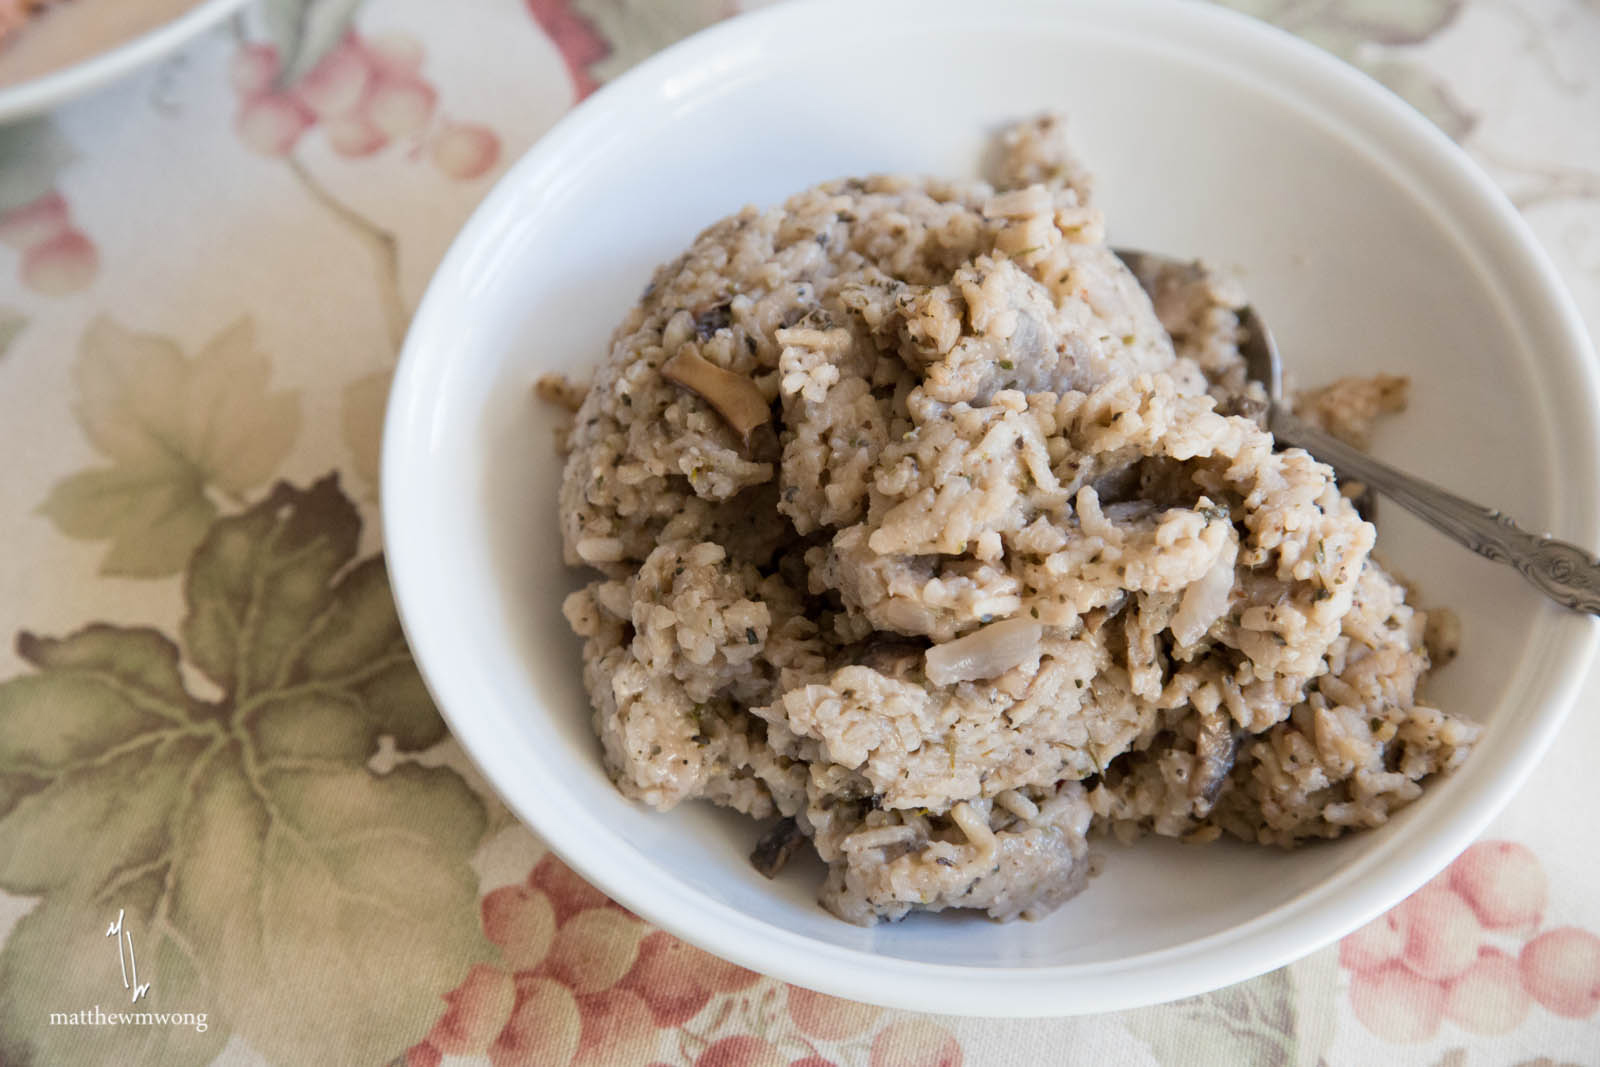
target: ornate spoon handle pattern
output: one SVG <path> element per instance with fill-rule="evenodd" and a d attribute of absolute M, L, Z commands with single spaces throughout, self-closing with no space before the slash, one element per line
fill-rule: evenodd
<path fill-rule="evenodd" d="M 1273 434 L 1283 444 L 1302 447 L 1318 459 L 1335 467 L 1344 478 L 1362 481 L 1471 550 L 1491 560 L 1511 565 L 1551 598 L 1573 610 L 1600 615 L 1600 561 L 1577 546 L 1552 538 L 1530 534 L 1501 512 L 1468 501 L 1422 479 L 1402 473 L 1301 420 L 1276 405 L 1270 417 Z"/>

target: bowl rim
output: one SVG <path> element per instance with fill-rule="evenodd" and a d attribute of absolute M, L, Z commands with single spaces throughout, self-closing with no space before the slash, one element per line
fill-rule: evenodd
<path fill-rule="evenodd" d="M 172 51 L 243 8 L 251 0 L 198 0 L 190 8 L 160 24 L 102 51 L 20 82 L 0 88 L 0 124 L 14 122 L 66 103 L 133 72 Z"/>
<path fill-rule="evenodd" d="M 406 520 L 426 505 L 407 475 L 410 454 L 426 436 L 431 338 L 451 287 L 483 247 L 495 242 L 494 221 L 521 190 L 549 179 L 558 161 L 591 134 L 644 100 L 666 94 L 673 76 L 743 42 L 783 37 L 789 29 L 834 17 L 887 21 L 911 16 L 940 23 L 981 15 L 962 0 L 879 0 L 868 14 L 850 0 L 815 0 L 741 14 L 665 49 L 606 86 L 565 115 L 501 178 L 450 247 L 419 306 L 399 359 L 385 421 L 380 495 L 383 529 L 399 617 L 428 688 L 459 742 L 509 807 L 580 875 L 650 922 L 725 959 L 798 985 L 883 1006 L 967 1016 L 1043 1017 L 1125 1009 L 1202 993 L 1281 967 L 1336 940 L 1386 910 L 1438 872 L 1486 826 L 1526 779 L 1572 708 L 1600 636 L 1591 617 L 1552 619 L 1559 638 L 1541 651 L 1548 696 L 1484 790 L 1456 798 L 1451 814 L 1402 852 L 1389 841 L 1294 899 L 1241 924 L 1182 944 L 1101 963 L 995 967 L 923 962 L 817 941 L 761 920 L 673 880 L 650 884 L 638 877 L 632 849 L 570 795 L 550 793 L 536 805 L 516 802 L 495 784 L 525 776 L 506 749 L 450 696 L 456 689 L 422 575 L 434 560 L 424 539 Z M 1567 480 L 1576 496 L 1560 499 L 1566 537 L 1593 545 L 1600 530 L 1600 420 L 1594 350 L 1576 307 L 1550 260 L 1507 198 L 1455 143 L 1389 90 L 1320 49 L 1266 23 L 1217 5 L 1156 0 L 1010 0 L 980 11 L 987 24 L 1098 17 L 1111 27 L 1158 26 L 1161 39 L 1201 42 L 1239 58 L 1240 70 L 1290 84 L 1327 119 L 1364 131 L 1387 159 L 1405 158 L 1411 174 L 1427 174 L 1429 194 L 1470 210 L 1470 232 L 1514 259 L 1503 275 L 1523 281 L 1524 296 L 1563 338 L 1562 352 L 1547 365 L 1583 403 L 1572 428 L 1588 446 L 1570 458 L 1581 477 Z"/>

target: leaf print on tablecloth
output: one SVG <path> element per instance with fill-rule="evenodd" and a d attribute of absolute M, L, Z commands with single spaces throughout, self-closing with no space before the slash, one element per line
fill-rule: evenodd
<path fill-rule="evenodd" d="M 259 7 L 259 17 L 282 62 L 279 80 L 281 85 L 291 85 L 312 68 L 336 45 L 349 27 L 363 0 L 265 0 Z"/>
<path fill-rule="evenodd" d="M 1125 1012 L 1122 1018 L 1129 1031 L 1147 1044 L 1158 1061 L 1172 1067 L 1193 1062 L 1195 1047 L 1204 1047 L 1218 1063 L 1252 1064 L 1261 1067 L 1315 1067 L 1325 1050 L 1316 1046 L 1329 1036 L 1315 1020 L 1333 1007 L 1301 1003 L 1301 983 L 1287 967 L 1252 980 L 1168 1005 Z"/>
<path fill-rule="evenodd" d="M 575 7 L 597 28 L 609 47 L 604 57 L 591 65 L 590 69 L 601 83 L 610 81 L 667 46 L 736 13 L 738 9 L 733 0 L 574 0 Z"/>
<path fill-rule="evenodd" d="M 393 375 L 391 371 L 381 371 L 360 378 L 346 385 L 341 393 L 341 436 L 351 454 L 354 471 L 372 487 L 378 484 L 383 421 Z"/>
<path fill-rule="evenodd" d="M 1459 142 L 1465 139 L 1477 125 L 1478 118 L 1454 97 L 1446 86 L 1421 66 L 1401 60 L 1383 59 L 1365 64 L 1367 72 L 1408 103 L 1442 130 L 1450 138 Z"/>
<path fill-rule="evenodd" d="M 484 805 L 455 771 L 404 760 L 382 775 L 368 768 L 386 736 L 401 755 L 426 749 L 446 736 L 401 635 L 381 556 L 354 561 L 361 518 L 331 475 L 305 491 L 280 483 L 256 506 L 211 525 L 187 569 L 181 646 L 157 630 L 95 624 L 58 640 L 20 633 L 15 647 L 35 671 L 0 683 L 0 890 L 45 898 L 17 924 L 0 953 L 0 1063 L 206 1063 L 232 1033 L 277 1063 L 384 1062 L 424 1035 L 435 999 L 491 949 L 478 926 L 476 877 L 468 864 L 485 828 Z M 101 935 L 120 910 L 136 944 L 140 978 L 153 986 L 136 1010 L 206 1012 L 208 1028 L 45 1026 L 49 1012 L 127 1005 L 113 946 Z M 185 663 L 217 688 L 215 699 L 184 683 Z"/>
<path fill-rule="evenodd" d="M 1414 45 L 1427 40 L 1453 22 L 1463 6 L 1463 0 L 1216 0 L 1222 5 L 1272 23 L 1343 57 L 1350 58 L 1358 45 L 1367 42 L 1388 45 Z"/>
<path fill-rule="evenodd" d="M 666 46 L 737 12 L 735 0 L 525 0 L 531 14 L 561 53 L 573 83 L 575 98 L 581 100 L 597 88 Z"/>
<path fill-rule="evenodd" d="M 1335 1042 L 1338 1014 L 1335 1009 L 1341 990 L 1341 976 L 1337 950 L 1330 946 L 1285 967 L 1293 986 L 1296 1017 L 1296 1039 L 1297 1067 L 1327 1067 L 1326 1055 Z"/>
<path fill-rule="evenodd" d="M 1477 117 L 1456 100 L 1441 81 L 1424 68 L 1387 51 L 1424 43 L 1453 23 L 1463 7 L 1463 0 L 1236 0 L 1216 0 L 1225 6 L 1268 21 L 1360 68 L 1399 95 L 1455 140 L 1462 140 L 1476 125 Z"/>
<path fill-rule="evenodd" d="M 4 358 L 10 348 L 27 324 L 27 318 L 15 309 L 8 307 L 0 307 L 0 359 Z"/>
<path fill-rule="evenodd" d="M 72 374 L 79 395 L 75 413 L 89 441 L 113 464 L 79 472 L 57 483 L 40 508 L 66 536 L 112 542 L 100 568 L 103 574 L 150 578 L 177 572 L 218 513 L 213 493 L 236 499 L 270 479 L 292 446 L 300 427 L 300 401 L 294 393 L 269 390 L 270 361 L 255 348 L 251 321 L 242 318 L 191 359 L 171 339 L 129 331 L 102 317 L 87 330 Z"/>
<path fill-rule="evenodd" d="M 60 134 L 50 118 L 45 117 L 0 126 L 0 215 L 36 201 L 56 188 L 58 175 L 76 158 L 76 153 Z"/>

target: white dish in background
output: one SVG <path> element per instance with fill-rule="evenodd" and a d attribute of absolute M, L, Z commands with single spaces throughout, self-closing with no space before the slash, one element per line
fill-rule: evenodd
<path fill-rule="evenodd" d="M 57 106 L 169 54 L 194 37 L 245 6 L 250 0 L 69 0 L 47 10 L 0 47 L 0 123 L 11 122 Z"/>
<path fill-rule="evenodd" d="M 1021 0 L 1003 5 L 888 0 L 784 5 L 716 27 L 652 59 L 578 108 L 509 172 L 471 220 L 441 266 L 416 316 L 395 381 L 384 442 L 383 521 L 398 604 L 419 663 L 455 733 L 514 811 L 587 878 L 637 913 L 716 954 L 795 983 L 854 999 L 954 1014 L 1054 1015 L 1119 1009 L 1206 991 L 1285 964 L 1359 926 L 1418 887 L 1476 835 L 1533 767 L 1564 716 L 1596 643 L 1592 620 L 1555 608 L 1508 569 L 1477 559 L 1388 505 L 1380 518 L 1385 558 L 1463 618 L 1463 655 L 1434 681 L 1431 699 L 1488 725 L 1472 760 L 1382 830 L 1288 853 L 1230 843 L 1196 848 L 1150 839 L 1126 850 L 1104 842 L 1105 867 L 1084 893 L 1042 922 L 997 925 L 977 916 L 923 916 L 869 930 L 846 925 L 814 904 L 814 872 L 790 870 L 769 884 L 745 860 L 759 827 L 700 803 L 659 815 L 622 799 L 604 775 L 580 678 L 579 646 L 559 615 L 560 598 L 580 580 L 561 565 L 550 416 L 533 402 L 530 385 L 542 372 L 587 370 L 657 264 L 681 252 L 700 229 L 748 202 L 768 205 L 823 178 L 885 170 L 973 174 L 988 129 L 1047 107 L 1067 110 L 1073 144 L 1094 173 L 1113 242 L 1238 265 L 1300 382 L 1389 369 L 1414 377 L 1413 409 L 1381 430 L 1377 454 L 1591 548 L 1600 542 L 1600 440 L 1592 349 L 1555 273 L 1509 205 L 1451 143 L 1387 91 L 1305 43 L 1213 6 L 1118 0 Z"/>

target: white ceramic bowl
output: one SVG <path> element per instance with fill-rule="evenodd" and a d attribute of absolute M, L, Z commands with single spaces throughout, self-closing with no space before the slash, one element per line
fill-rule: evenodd
<path fill-rule="evenodd" d="M 27 26 L 0 53 L 0 123 L 10 122 L 56 107 L 158 60 L 245 6 L 250 0 L 75 0 L 42 14 L 36 25 Z"/>
<path fill-rule="evenodd" d="M 639 914 L 725 958 L 818 990 L 881 1004 L 963 1014 L 1065 1014 L 1124 1008 L 1205 991 L 1282 965 L 1346 933 L 1416 889 L 1474 837 L 1528 773 L 1560 724 L 1596 642 L 1592 622 L 1547 604 L 1516 576 L 1445 542 L 1390 505 L 1382 515 L 1382 552 L 1464 620 L 1464 653 L 1432 686 L 1431 698 L 1488 726 L 1471 761 L 1380 831 L 1290 853 L 1225 843 L 1201 849 L 1157 840 L 1108 850 L 1103 872 L 1083 894 L 1043 922 L 1000 925 L 972 916 L 924 916 L 867 930 L 841 923 L 814 904 L 814 871 L 792 871 L 770 884 L 745 862 L 756 826 L 698 803 L 659 815 L 622 799 L 604 776 L 560 599 L 579 579 L 561 566 L 549 417 L 529 395 L 539 373 L 589 369 L 656 264 L 681 251 L 701 228 L 746 203 L 769 204 L 822 178 L 884 170 L 972 174 L 988 128 L 1047 107 L 1068 110 L 1074 143 L 1095 173 L 1114 241 L 1239 265 L 1300 381 L 1385 369 L 1413 376 L 1414 408 L 1382 432 L 1378 454 L 1586 545 L 1598 543 L 1596 393 L 1592 350 L 1555 274 L 1507 203 L 1453 145 L 1387 91 L 1305 43 L 1209 5 L 1093 0 L 994 3 L 888 1 L 784 5 L 716 27 L 655 57 L 577 109 L 510 171 L 465 228 L 427 292 L 406 344 L 388 412 L 382 492 L 390 565 L 408 636 L 452 729 L 510 806 L 584 876 Z"/>

